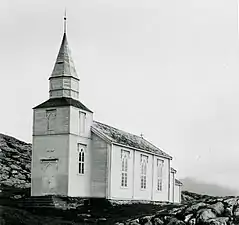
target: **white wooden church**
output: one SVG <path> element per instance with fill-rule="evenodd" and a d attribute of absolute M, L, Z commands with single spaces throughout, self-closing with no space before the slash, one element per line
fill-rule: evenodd
<path fill-rule="evenodd" d="M 176 171 L 171 166 L 172 157 L 140 136 L 132 134 L 93 120 L 93 112 L 79 101 L 79 78 L 75 69 L 68 44 L 65 28 L 64 33 L 60 49 L 54 67 L 53 71 L 49 79 L 49 99 L 38 106 L 34 107 L 33 120 L 33 145 L 31 175 L 31 196 L 54 195 L 60 195 L 87 198 L 104 198 L 114 200 L 135 200 L 160 201 L 181 202 L 181 182 L 175 178 Z"/>

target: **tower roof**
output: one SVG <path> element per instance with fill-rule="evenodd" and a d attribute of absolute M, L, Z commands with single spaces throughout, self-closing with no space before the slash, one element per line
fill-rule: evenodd
<path fill-rule="evenodd" d="M 54 77 L 63 76 L 70 76 L 75 78 L 79 80 L 72 57 L 71 56 L 71 51 L 70 51 L 67 39 L 66 30 L 66 17 L 64 17 L 64 32 L 63 37 L 56 61 L 50 79 Z"/>

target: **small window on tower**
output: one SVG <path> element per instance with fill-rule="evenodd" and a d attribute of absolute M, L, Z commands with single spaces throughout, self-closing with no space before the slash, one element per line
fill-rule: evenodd
<path fill-rule="evenodd" d="M 85 129 L 86 117 L 86 113 L 84 112 L 80 112 L 79 116 L 80 118 L 80 125 L 79 123 L 80 130 L 80 134 L 84 134 L 85 133 Z"/>
<path fill-rule="evenodd" d="M 55 129 L 56 112 L 56 109 L 51 109 L 53 110 L 46 110 L 47 126 L 47 131 L 54 131 Z"/>

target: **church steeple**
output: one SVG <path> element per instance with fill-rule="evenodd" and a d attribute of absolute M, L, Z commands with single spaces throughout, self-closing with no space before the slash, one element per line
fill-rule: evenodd
<path fill-rule="evenodd" d="M 79 80 L 74 64 L 69 47 L 67 39 L 66 30 L 66 14 L 64 17 L 64 32 L 59 52 L 50 78 L 49 77 L 50 83 L 50 98 L 63 97 L 68 97 L 78 99 L 79 95 Z"/>

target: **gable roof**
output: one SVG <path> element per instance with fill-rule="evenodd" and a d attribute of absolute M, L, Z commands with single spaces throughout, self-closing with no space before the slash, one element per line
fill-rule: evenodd
<path fill-rule="evenodd" d="M 60 97 L 62 98 L 51 98 L 39 105 L 33 108 L 33 109 L 44 108 L 54 107 L 65 106 L 73 106 L 80 109 L 87 111 L 92 113 L 92 111 L 90 110 L 84 105 L 79 101 L 74 99 L 65 97 Z"/>
<path fill-rule="evenodd" d="M 184 184 L 182 182 L 177 179 L 175 179 L 175 185 L 182 186 Z"/>
<path fill-rule="evenodd" d="M 167 158 L 172 159 L 172 157 L 146 140 L 143 138 L 139 136 L 123 131 L 108 125 L 95 121 L 93 121 L 93 131 L 95 129 L 113 143 L 115 143 L 143 150 L 148 152 L 152 154 L 157 154 L 163 157 Z"/>
<path fill-rule="evenodd" d="M 170 170 L 172 173 L 176 173 L 177 171 L 177 170 L 171 167 L 170 166 Z"/>

